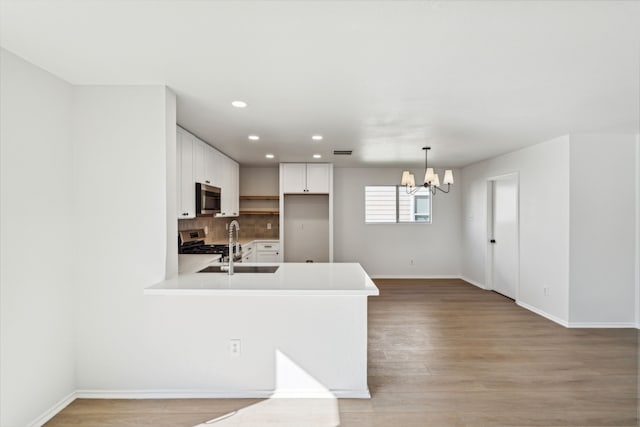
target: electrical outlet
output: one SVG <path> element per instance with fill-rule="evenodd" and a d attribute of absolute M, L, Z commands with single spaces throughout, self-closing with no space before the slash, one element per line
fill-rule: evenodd
<path fill-rule="evenodd" d="M 544 294 L 545 296 L 549 296 L 550 294 L 550 288 L 547 286 L 546 285 L 543 289 Z"/>
<path fill-rule="evenodd" d="M 415 265 L 414 259 L 410 259 L 409 261 L 409 265 L 413 266 L 414 265 Z"/>
<path fill-rule="evenodd" d="M 231 356 L 234 357 L 239 357 L 241 353 L 241 340 L 239 339 L 231 339 L 229 342 L 229 351 Z"/>
<path fill-rule="evenodd" d="M 229 223 L 225 223 L 225 228 L 228 232 L 229 228 Z"/>
<path fill-rule="evenodd" d="M 267 223 L 267 229 L 270 230 L 272 229 L 271 223 Z"/>
<path fill-rule="evenodd" d="M 207 234 L 208 236 L 209 231 L 208 226 L 205 226 L 204 231 L 206 236 Z"/>

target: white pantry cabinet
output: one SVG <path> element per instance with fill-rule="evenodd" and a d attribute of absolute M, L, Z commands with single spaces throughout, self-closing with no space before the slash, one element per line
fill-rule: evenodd
<path fill-rule="evenodd" d="M 283 176 L 283 194 L 326 194 L 330 193 L 330 181 L 331 165 L 324 163 L 285 163 L 282 168 Z"/>
<path fill-rule="evenodd" d="M 177 214 L 179 219 L 184 219 L 195 218 L 195 194 L 194 151 L 195 141 L 190 134 L 185 133 L 178 129 L 176 141 L 177 147 L 176 153 L 177 155 L 177 204 L 178 210 Z"/>
<path fill-rule="evenodd" d="M 279 202 L 279 245 L 278 258 L 280 262 L 304 262 L 308 260 L 314 260 L 318 262 L 333 262 L 333 163 L 280 163 Z"/>

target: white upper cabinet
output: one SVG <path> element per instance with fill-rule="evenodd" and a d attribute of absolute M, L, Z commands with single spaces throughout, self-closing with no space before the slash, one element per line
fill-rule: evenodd
<path fill-rule="evenodd" d="M 177 135 L 177 176 L 178 180 L 177 191 L 178 219 L 195 218 L 195 183 L 197 182 L 221 188 L 221 213 L 216 216 L 239 216 L 239 167 L 238 163 L 218 151 L 182 128 L 178 128 Z"/>
<path fill-rule="evenodd" d="M 288 163 L 283 165 L 283 193 L 306 193 L 306 164 L 300 164 Z"/>
<path fill-rule="evenodd" d="M 330 191 L 330 164 L 306 164 L 306 175 L 307 193 L 315 193 L 328 194 Z"/>
<path fill-rule="evenodd" d="M 239 216 L 239 166 L 237 162 L 225 156 L 221 156 L 225 159 L 222 163 L 222 168 L 223 176 L 221 186 L 221 212 L 218 216 L 230 217 Z"/>
<path fill-rule="evenodd" d="M 181 219 L 195 218 L 195 192 L 194 153 L 195 140 L 188 134 L 178 129 L 176 143 L 177 141 L 177 177 L 178 181 L 177 186 L 177 196 L 178 218 Z"/>
<path fill-rule="evenodd" d="M 194 150 L 194 158 L 193 162 L 194 164 L 195 182 L 203 183 L 207 184 L 211 184 L 208 179 L 206 172 L 205 160 L 206 144 L 203 142 L 194 138 L 195 139 Z"/>
<path fill-rule="evenodd" d="M 330 193 L 330 179 L 331 165 L 324 163 L 313 163 L 309 164 L 299 163 L 285 163 L 282 168 L 283 176 L 283 193 L 304 194 L 326 194 Z"/>
<path fill-rule="evenodd" d="M 204 156 L 205 174 L 211 182 L 210 184 L 206 182 L 205 183 L 221 188 L 223 179 L 223 170 L 222 172 L 224 162 L 227 158 L 216 150 L 211 147 L 207 146 L 209 149 L 205 150 Z"/>

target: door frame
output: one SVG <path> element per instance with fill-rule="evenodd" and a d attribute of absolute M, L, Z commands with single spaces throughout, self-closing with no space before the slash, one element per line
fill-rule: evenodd
<path fill-rule="evenodd" d="M 492 245 L 490 241 L 493 237 L 493 185 L 495 181 L 514 179 L 516 184 L 516 267 L 515 301 L 519 302 L 520 276 L 520 185 L 519 172 L 512 172 L 486 178 L 486 206 L 487 210 L 486 235 L 485 281 L 487 290 L 494 290 L 493 275 L 494 258 Z"/>

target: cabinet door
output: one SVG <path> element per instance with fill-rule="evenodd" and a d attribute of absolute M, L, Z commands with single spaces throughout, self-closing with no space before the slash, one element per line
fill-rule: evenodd
<path fill-rule="evenodd" d="M 288 163 L 283 165 L 283 193 L 306 193 L 306 164 L 300 164 Z"/>
<path fill-rule="evenodd" d="M 178 219 L 195 218 L 195 190 L 194 167 L 194 140 L 184 133 L 178 131 L 177 136 L 177 154 L 178 162 L 177 166 L 178 188 Z"/>
<path fill-rule="evenodd" d="M 228 187 L 231 192 L 230 201 L 229 200 L 231 215 L 235 216 L 239 216 L 239 164 L 235 161 L 231 160 L 230 163 L 229 168 Z"/>
<path fill-rule="evenodd" d="M 223 176 L 220 187 L 221 189 L 221 212 L 220 216 L 238 216 L 239 209 L 239 176 L 239 168 L 238 163 L 229 158 L 222 156 L 223 160 L 222 168 Z"/>
<path fill-rule="evenodd" d="M 256 262 L 263 262 L 274 263 L 279 262 L 279 252 L 275 251 L 271 251 L 267 252 L 257 252 Z"/>
<path fill-rule="evenodd" d="M 211 185 L 221 188 L 221 183 L 223 179 L 222 166 L 225 157 L 215 149 L 207 145 L 207 149 L 205 152 L 205 174 Z"/>
<path fill-rule="evenodd" d="M 316 193 L 329 194 L 330 179 L 329 181 L 330 173 L 330 164 L 306 164 L 306 173 L 307 193 Z"/>
<path fill-rule="evenodd" d="M 194 151 L 193 155 L 194 171 L 194 176 L 195 182 L 198 182 L 208 184 L 207 180 L 205 162 L 205 153 L 207 145 L 203 142 L 195 138 L 191 137 L 194 142 Z"/>

